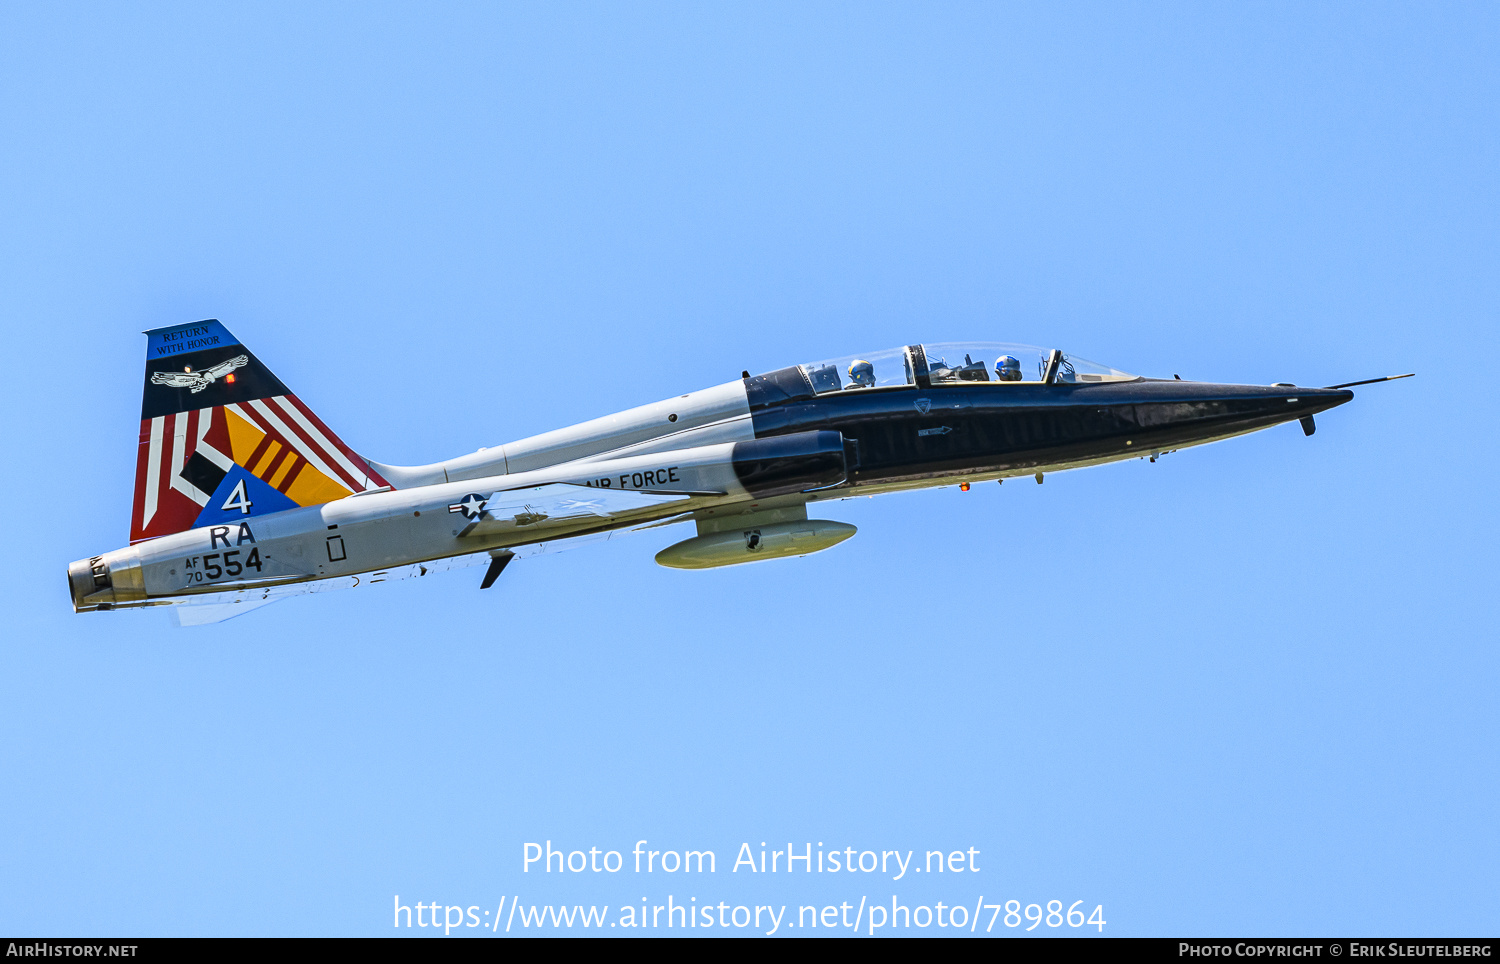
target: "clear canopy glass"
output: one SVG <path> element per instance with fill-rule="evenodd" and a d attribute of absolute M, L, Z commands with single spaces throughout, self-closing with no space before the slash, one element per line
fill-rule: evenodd
<path fill-rule="evenodd" d="M 964 383 L 1020 384 L 1046 382 L 1054 350 L 1009 343 L 927 343 L 798 366 L 817 394 L 916 385 L 918 372 L 924 371 L 930 386 L 939 387 Z M 1068 384 L 1134 380 L 1137 376 L 1058 351 L 1052 382 Z"/>
<path fill-rule="evenodd" d="M 914 384 L 914 376 L 905 348 L 896 348 L 859 356 L 848 356 L 838 359 L 799 366 L 817 394 L 832 392 L 868 388 L 898 387 Z"/>

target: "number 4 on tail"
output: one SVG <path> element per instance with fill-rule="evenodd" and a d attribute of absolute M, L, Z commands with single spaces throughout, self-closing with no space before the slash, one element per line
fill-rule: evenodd
<path fill-rule="evenodd" d="M 245 481 L 242 477 L 237 483 L 226 501 L 222 504 L 221 509 L 225 511 L 237 509 L 244 515 L 250 514 L 253 503 L 248 499 Z"/>

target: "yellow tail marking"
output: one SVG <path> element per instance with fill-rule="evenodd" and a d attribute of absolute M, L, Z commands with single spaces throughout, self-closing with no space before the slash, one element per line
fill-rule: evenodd
<path fill-rule="evenodd" d="M 285 493 L 285 494 L 301 507 L 321 504 L 343 498 L 351 494 L 350 490 L 327 476 L 311 464 L 305 464 Z"/>
<path fill-rule="evenodd" d="M 288 452 L 286 457 L 282 462 L 273 475 L 268 481 L 273 488 L 278 488 L 287 475 L 290 470 L 298 460 L 298 455 L 294 452 Z"/>
<path fill-rule="evenodd" d="M 254 467 L 250 469 L 253 475 L 263 478 L 263 474 L 270 465 L 276 454 L 281 450 L 282 446 L 280 442 L 273 440 L 268 447 L 266 451 L 259 461 Z"/>
<path fill-rule="evenodd" d="M 231 446 L 231 457 L 234 462 L 243 466 L 263 440 L 265 434 L 232 411 L 224 408 Z"/>

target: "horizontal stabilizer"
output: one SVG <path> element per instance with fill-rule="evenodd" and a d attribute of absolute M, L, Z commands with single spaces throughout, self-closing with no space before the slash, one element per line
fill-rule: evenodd
<path fill-rule="evenodd" d="M 199 626 L 221 622 L 271 604 L 285 597 L 272 597 L 268 598 L 252 598 L 229 601 L 219 601 L 177 605 L 172 607 L 173 615 L 179 627 Z"/>

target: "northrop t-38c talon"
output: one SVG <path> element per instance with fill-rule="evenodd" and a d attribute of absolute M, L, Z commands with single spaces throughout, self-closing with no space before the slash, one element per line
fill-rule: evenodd
<path fill-rule="evenodd" d="M 698 534 L 657 553 L 656 562 L 673 568 L 707 568 L 822 551 L 855 535 L 853 525 L 809 518 L 808 504 L 862 495 L 1027 476 L 1164 453 L 1297 420 L 1311 436 L 1314 415 L 1352 399 L 1349 387 L 1252 386 L 1137 377 L 1056 351 L 1004 344 L 916 344 L 879 353 L 783 368 L 426 466 L 381 465 L 356 453 L 223 326 L 211 320 L 150 331 L 129 546 L 73 563 L 67 572 L 75 612 L 171 605 L 184 625 L 218 621 L 287 596 L 487 564 L 480 588 L 490 588 L 511 558 L 557 549 L 560 542 L 691 520 Z"/>

